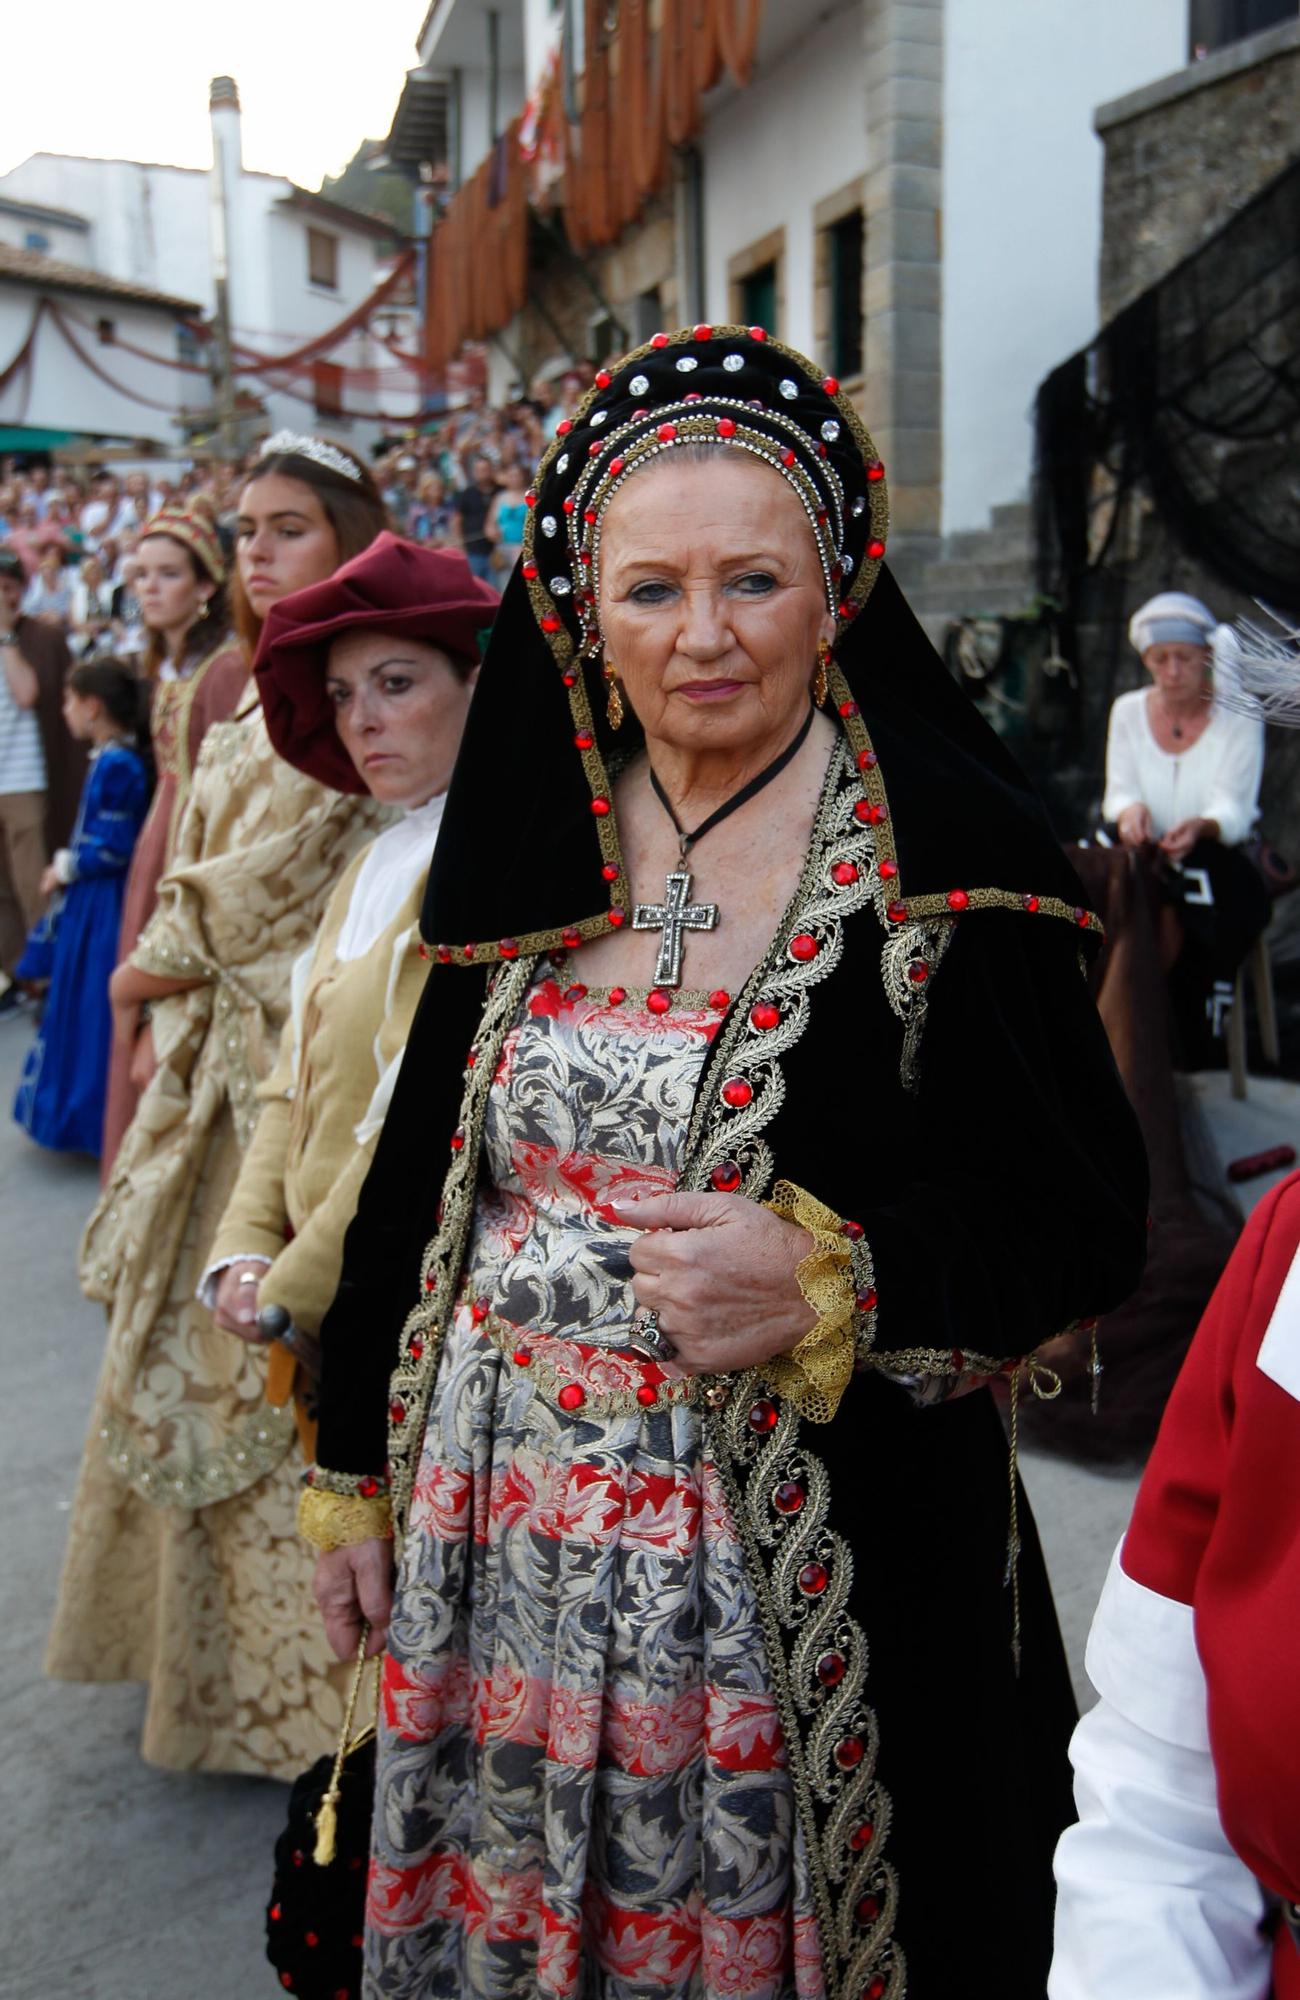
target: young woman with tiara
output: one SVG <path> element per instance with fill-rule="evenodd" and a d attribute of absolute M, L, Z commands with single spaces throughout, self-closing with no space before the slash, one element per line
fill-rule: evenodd
<path fill-rule="evenodd" d="M 265 1402 L 266 1353 L 236 1345 L 195 1297 L 213 1238 L 257 1117 L 256 1091 L 271 1065 L 289 1006 L 291 966 L 312 940 L 333 886 L 381 821 L 377 805 L 323 786 L 274 754 L 252 684 L 237 717 L 208 733 L 154 916 L 112 980 L 119 1015 L 153 1015 L 132 1041 L 155 1067 L 82 1243 L 82 1288 L 108 1309 L 108 1341 L 74 1507 L 47 1668 L 59 1679 L 147 1681 L 150 1691 L 142 1750 L 151 1763 L 288 1777 L 325 1747 L 341 1713 L 311 1604 L 309 1563 L 294 1533 L 293 1413 Z M 247 673 L 261 624 L 272 604 L 323 579 L 371 543 L 386 518 L 370 473 L 345 450 L 318 439 L 278 434 L 255 463 L 239 497 L 233 601 Z"/>
<path fill-rule="evenodd" d="M 102 1133 L 111 1027 L 107 985 L 116 957 L 127 871 L 149 805 L 150 777 L 136 740 L 139 723 L 138 685 L 135 671 L 113 659 L 98 659 L 75 665 L 68 674 L 63 701 L 64 720 L 73 739 L 92 745 L 89 768 L 69 846 L 56 852 L 43 877 L 43 888 L 52 899 L 18 967 L 18 976 L 49 980 L 43 1017 L 24 1065 L 14 1105 L 14 1117 L 38 1144 L 56 1150 L 97 1154 Z"/>
<path fill-rule="evenodd" d="M 148 635 L 141 667 L 150 686 L 150 728 L 158 783 L 126 880 L 117 960 L 128 957 L 154 908 L 160 879 L 169 862 L 201 745 L 209 725 L 232 716 L 247 678 L 246 661 L 229 628 L 226 603 L 226 565 L 211 506 L 203 494 L 165 505 L 149 520 L 136 553 L 133 585 Z M 137 1103 L 140 1072 L 134 1040 L 135 1021 L 115 1012 L 102 1152 L 106 1174 Z"/>

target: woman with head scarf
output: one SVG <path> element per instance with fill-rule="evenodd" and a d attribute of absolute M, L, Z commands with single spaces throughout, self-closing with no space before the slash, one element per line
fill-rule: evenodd
<path fill-rule="evenodd" d="M 224 1329 L 252 1341 L 267 1338 L 257 1307 L 278 1309 L 293 1346 L 276 1345 L 269 1356 L 268 1399 L 285 1404 L 295 1385 L 294 1351 L 308 1354 L 337 1282 L 343 1241 L 396 1078 L 428 963 L 419 932 L 420 904 L 478 661 L 478 635 L 496 611 L 496 594 L 473 577 L 459 552 L 423 550 L 385 533 L 331 578 L 272 607 L 259 653 L 258 682 L 271 739 L 294 767 L 341 791 L 367 793 L 401 813 L 352 862 L 331 896 L 315 940 L 294 971 L 293 1002 L 275 1069 L 258 1093 L 263 1108 L 213 1244 L 201 1291 Z M 300 1412 L 309 1422 L 311 1370 L 300 1376 Z"/>
<path fill-rule="evenodd" d="M 168 1768 L 246 1771 L 288 1778 L 326 1746 L 342 1712 L 340 1685 L 312 1623 L 308 1567 L 294 1536 L 293 1410 L 267 1401 L 266 1356 L 237 1348 L 196 1295 L 214 1235 L 257 1120 L 257 1088 L 269 1072 L 289 1008 L 292 966 L 311 941 L 337 879 L 382 819 L 378 803 L 324 785 L 275 754 L 253 687 L 236 718 L 208 729 L 153 918 L 112 980 L 116 1007 L 153 1016 L 134 1037 L 150 1076 L 86 1231 L 79 1260 L 82 1290 L 107 1308 L 108 1336 L 73 1508 L 46 1669 L 60 1679 L 147 1682 L 143 1754 Z M 322 581 L 371 543 L 386 521 L 372 478 L 350 452 L 321 439 L 278 434 L 248 472 L 239 496 L 234 621 L 248 644 L 277 600 Z"/>
<path fill-rule="evenodd" d="M 1073 1706 L 1040 1554 L 986 1383 L 1061 1328 L 1122 1298 L 1141 1269 L 1144 1164 L 1079 965 L 1097 930 L 1022 776 L 944 673 L 885 569 L 885 469 L 839 384 L 759 329 L 701 326 L 656 339 L 598 378 L 539 466 L 522 554 L 483 666 L 439 837 L 423 925 L 435 962 L 322 1331 L 321 1431 L 299 1518 L 321 1551 L 316 1588 L 338 1652 L 386 1642 L 364 1992 L 378 1996 L 947 1995 L 970 1989 L 1041 2000 L 1050 1945 L 1050 1850 L 1069 1810 L 1065 1747 Z M 402 1548 L 390 1617 L 391 1534 Z"/>

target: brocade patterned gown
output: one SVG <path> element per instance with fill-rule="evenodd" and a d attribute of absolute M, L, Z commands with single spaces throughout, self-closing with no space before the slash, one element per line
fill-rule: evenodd
<path fill-rule="evenodd" d="M 825 1993 L 788 1768 L 755 1600 L 720 1480 L 705 1452 L 692 1390 L 625 1348 L 633 1310 L 628 1231 L 613 1222 L 611 1201 L 673 1188 L 702 1064 L 722 1017 L 702 995 L 678 994 L 666 1015 L 649 1012 L 642 995 L 561 985 L 546 965 L 505 1045 L 491 1094 L 486 1137 L 489 1182 L 480 1193 L 466 1286 L 440 1365 L 411 1512 L 384 1681 L 365 1987 L 369 2000 L 655 2000 L 796 2000 Z"/>

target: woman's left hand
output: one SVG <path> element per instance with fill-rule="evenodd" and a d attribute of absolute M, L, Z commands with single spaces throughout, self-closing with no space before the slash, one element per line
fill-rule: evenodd
<path fill-rule="evenodd" d="M 150 1021 L 145 1021 L 135 1038 L 129 1072 L 131 1082 L 136 1091 L 143 1092 L 152 1080 L 157 1068 L 152 1027 Z"/>
<path fill-rule="evenodd" d="M 1159 846 L 1163 853 L 1175 862 L 1183 861 L 1201 839 L 1210 835 L 1213 823 L 1203 818 L 1192 818 L 1170 829 L 1159 841 Z"/>
<path fill-rule="evenodd" d="M 807 1231 L 742 1196 L 711 1193 L 675 1193 L 613 1203 L 617 1218 L 643 1232 L 632 1244 L 633 1287 L 638 1307 L 657 1312 L 659 1329 L 676 1349 L 676 1363 L 667 1366 L 666 1374 L 726 1373 L 756 1366 L 793 1348 L 816 1322 L 816 1314 L 804 1298 L 794 1273 L 814 1245 Z"/>

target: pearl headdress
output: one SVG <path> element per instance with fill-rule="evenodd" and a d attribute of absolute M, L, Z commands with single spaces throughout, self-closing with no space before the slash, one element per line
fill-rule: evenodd
<path fill-rule="evenodd" d="M 282 429 L 266 440 L 259 452 L 259 460 L 269 456 L 290 455 L 305 458 L 356 484 L 361 484 L 361 472 L 358 463 L 342 450 L 322 439 Z"/>

